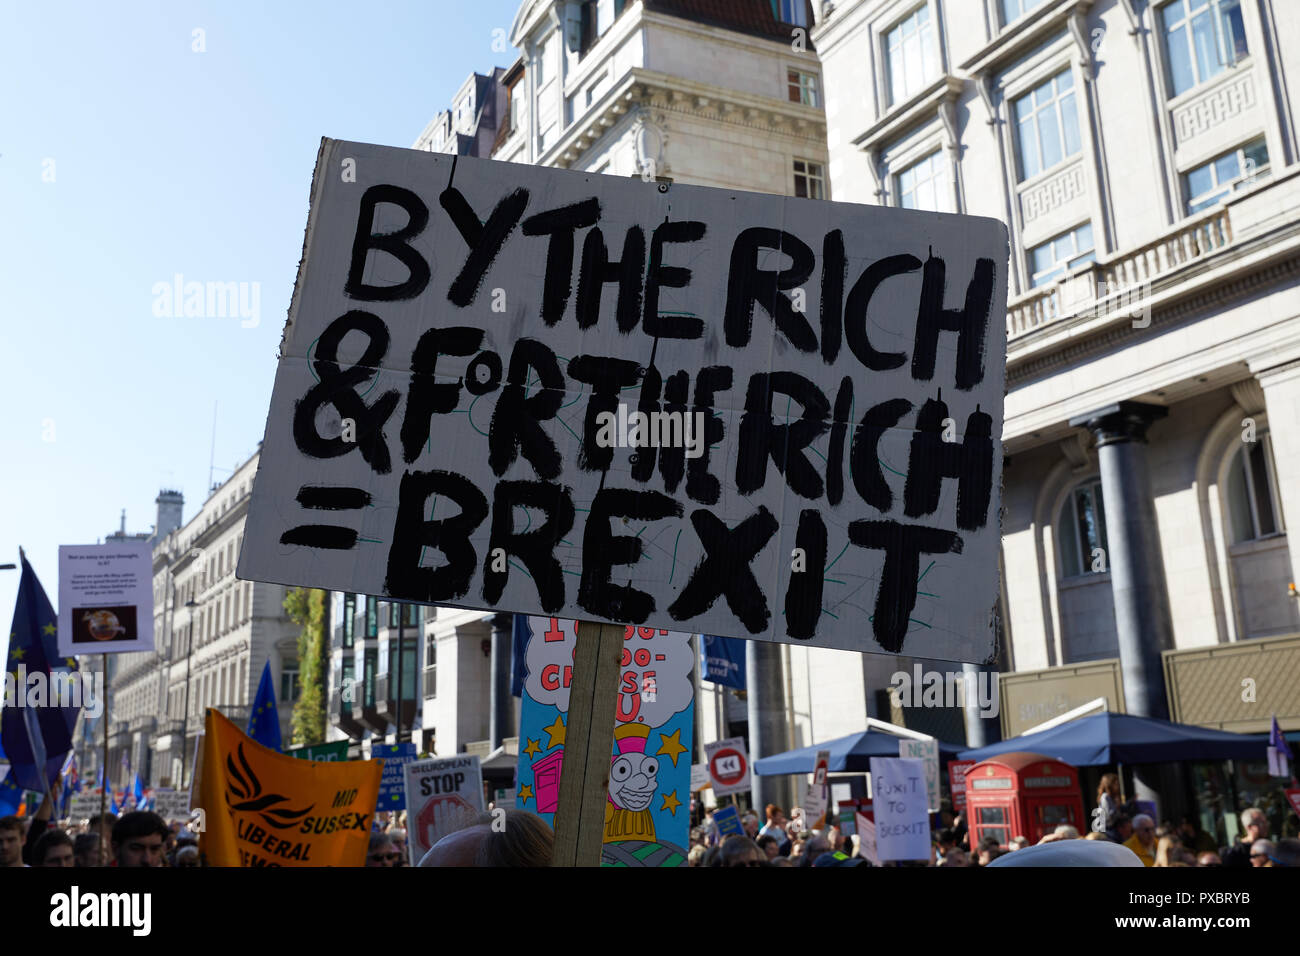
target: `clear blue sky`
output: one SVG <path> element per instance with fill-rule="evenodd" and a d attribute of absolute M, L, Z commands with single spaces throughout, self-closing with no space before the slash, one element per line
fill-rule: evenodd
<path fill-rule="evenodd" d="M 445 0 L 148 2 L 0 2 L 0 255 L 0 563 L 15 562 L 21 544 L 56 606 L 58 545 L 92 543 L 118 527 L 120 510 L 126 508 L 128 532 L 147 531 L 155 519 L 154 499 L 162 486 L 181 489 L 188 521 L 206 499 L 215 400 L 218 404 L 215 450 L 218 481 L 254 451 L 263 434 L 280 336 L 302 247 L 311 174 L 321 136 L 408 147 L 471 72 L 509 65 L 518 51 L 493 52 L 493 29 L 508 30 L 520 0 Z M 179 273 L 188 281 L 260 283 L 260 324 L 244 329 L 239 318 L 156 318 L 152 288 Z M 0 616 L 10 623 L 18 580 L 17 571 L 0 571 Z M 203 29 L 206 52 L 193 52 L 193 30 Z"/>

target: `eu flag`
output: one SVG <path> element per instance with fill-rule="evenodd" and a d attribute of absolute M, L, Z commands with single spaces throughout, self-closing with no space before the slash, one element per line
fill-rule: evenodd
<path fill-rule="evenodd" d="M 281 752 L 282 741 L 280 724 L 274 691 L 271 671 L 268 660 L 263 670 L 247 728 L 246 734 L 261 745 Z"/>
<path fill-rule="evenodd" d="M 13 782 L 9 764 L 0 764 L 0 816 L 14 815 L 22 801 L 23 791 Z M 6 760 L 2 745 L 0 746 L 0 760 Z"/>
<path fill-rule="evenodd" d="M 67 691 L 78 668 L 75 658 L 59 656 L 57 645 L 57 616 L 32 568 L 21 551 L 21 577 L 6 657 L 6 689 L 13 687 L 16 698 L 7 702 L 0 717 L 0 740 L 12 766 L 10 777 L 17 787 L 48 793 L 72 747 L 72 734 L 80 709 L 67 698 L 72 695 L 55 694 L 56 687 Z M 43 681 L 44 693 L 37 693 Z"/>
<path fill-rule="evenodd" d="M 135 802 L 135 806 L 137 810 L 141 810 L 145 808 L 145 804 L 144 791 L 141 779 L 137 770 L 134 779 L 132 792 Z"/>

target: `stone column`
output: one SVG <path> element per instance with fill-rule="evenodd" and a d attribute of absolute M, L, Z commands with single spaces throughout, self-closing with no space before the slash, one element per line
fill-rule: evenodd
<path fill-rule="evenodd" d="M 1287 530 L 1292 572 L 1291 579 L 1300 588 L 1300 429 L 1296 428 L 1300 420 L 1300 358 L 1268 367 L 1256 368 L 1264 362 L 1250 364 L 1262 389 L 1267 412 L 1283 525 Z"/>
<path fill-rule="evenodd" d="M 1122 675 L 1128 713 L 1167 720 L 1169 715 L 1161 652 L 1173 648 L 1171 617 L 1147 460 L 1146 432 L 1152 422 L 1168 414 L 1166 407 L 1128 401 L 1121 401 L 1070 421 L 1071 426 L 1088 428 L 1096 438 L 1103 491 L 1108 549 L 1105 562 L 1110 571 Z"/>
<path fill-rule="evenodd" d="M 776 642 L 746 641 L 746 658 L 749 753 L 751 764 L 759 758 L 780 753 L 790 749 L 790 731 L 785 703 L 785 687 L 781 646 Z M 788 776 L 761 776 L 751 773 L 753 805 L 760 810 L 768 803 L 776 803 L 789 812 L 793 793 L 792 778 Z"/>
<path fill-rule="evenodd" d="M 513 630 L 513 614 L 499 613 L 492 617 L 489 685 L 490 690 L 489 736 L 493 750 L 502 746 L 505 737 L 512 735 L 511 672 L 511 661 Z"/>

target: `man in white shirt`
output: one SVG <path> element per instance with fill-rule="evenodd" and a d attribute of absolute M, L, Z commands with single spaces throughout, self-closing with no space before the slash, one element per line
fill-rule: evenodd
<path fill-rule="evenodd" d="M 758 836 L 771 835 L 777 840 L 779 846 L 788 839 L 784 828 L 786 820 L 783 810 L 777 804 L 768 804 L 765 809 L 767 823 L 759 832 Z"/>

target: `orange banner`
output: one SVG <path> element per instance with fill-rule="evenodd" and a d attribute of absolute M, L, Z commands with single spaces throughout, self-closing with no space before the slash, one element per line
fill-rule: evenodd
<path fill-rule="evenodd" d="M 293 758 L 259 745 L 215 709 L 207 709 L 196 806 L 204 809 L 204 830 L 200 837 L 200 850 L 209 866 L 364 866 L 382 773 L 382 761 L 318 762 Z"/>

